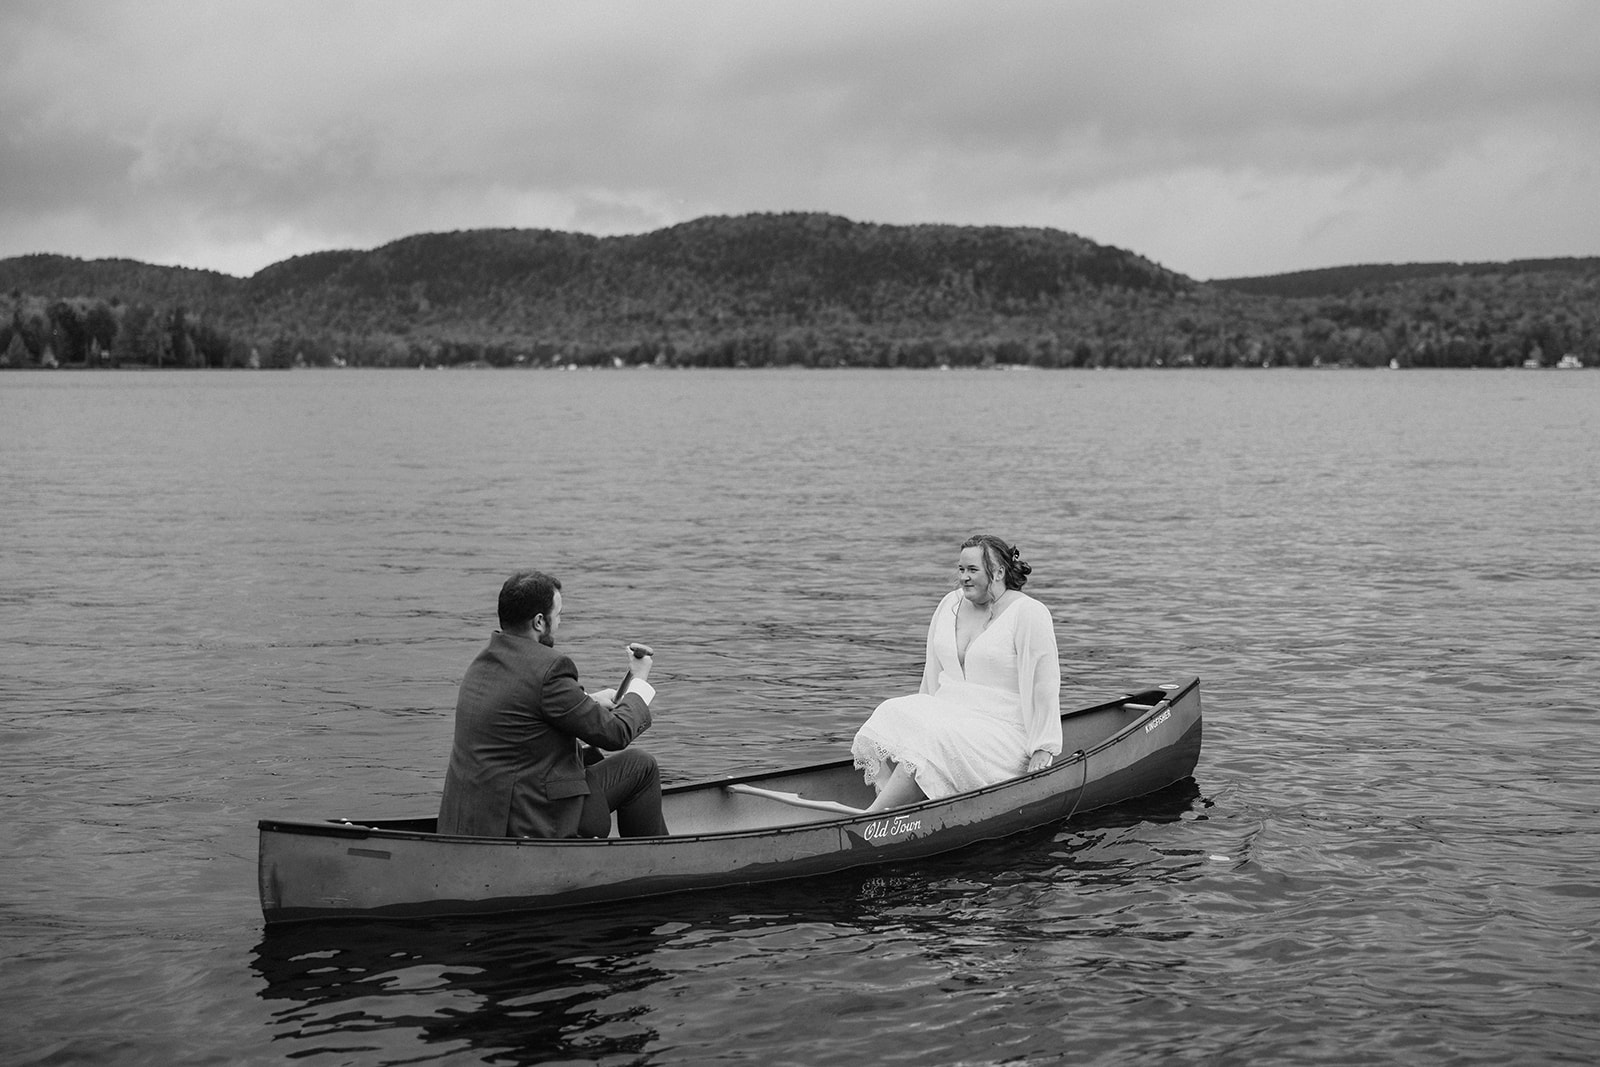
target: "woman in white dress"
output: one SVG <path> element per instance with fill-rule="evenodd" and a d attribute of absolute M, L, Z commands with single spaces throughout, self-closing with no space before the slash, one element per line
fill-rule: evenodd
<path fill-rule="evenodd" d="M 870 812 L 971 790 L 1050 765 L 1061 750 L 1058 653 L 1051 616 L 1043 604 L 1020 591 L 1032 569 L 1012 546 L 992 535 L 976 535 L 962 544 L 957 570 L 957 587 L 942 599 L 929 624 L 924 675 L 918 694 L 885 700 L 858 731 L 851 748 L 855 763 L 878 792 Z"/>

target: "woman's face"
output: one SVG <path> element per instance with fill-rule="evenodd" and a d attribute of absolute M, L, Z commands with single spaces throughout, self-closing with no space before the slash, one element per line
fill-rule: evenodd
<path fill-rule="evenodd" d="M 986 572 L 983 548 L 975 545 L 963 548 L 960 553 L 957 569 L 958 584 L 966 598 L 976 604 L 985 604 L 991 599 L 992 589 L 991 580 Z"/>

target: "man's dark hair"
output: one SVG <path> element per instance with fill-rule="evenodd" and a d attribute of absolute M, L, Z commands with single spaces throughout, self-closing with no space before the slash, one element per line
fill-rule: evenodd
<path fill-rule="evenodd" d="M 553 607 L 555 592 L 561 588 L 561 583 L 554 577 L 535 570 L 515 572 L 503 585 L 498 598 L 498 614 L 502 630 L 525 627 L 538 615 L 543 614 L 548 619 Z"/>

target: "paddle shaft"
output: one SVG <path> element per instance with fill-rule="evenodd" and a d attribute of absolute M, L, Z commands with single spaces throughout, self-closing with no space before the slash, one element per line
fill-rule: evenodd
<path fill-rule="evenodd" d="M 863 809 L 855 808 L 839 803 L 831 801 L 810 800 L 797 794 L 765 789 L 742 783 L 734 783 L 724 786 L 728 791 L 756 796 L 794 806 L 858 816 L 866 813 Z"/>
<path fill-rule="evenodd" d="M 615 701 L 620 701 L 634 677 L 634 675 L 630 668 L 626 673 L 620 684 L 616 687 Z M 649 647 L 632 642 L 628 647 L 634 659 L 641 659 L 648 655 L 652 655 L 653 651 Z"/>

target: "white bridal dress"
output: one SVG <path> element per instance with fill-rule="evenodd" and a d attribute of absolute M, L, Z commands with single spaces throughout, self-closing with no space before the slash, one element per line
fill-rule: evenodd
<path fill-rule="evenodd" d="M 885 761 L 908 765 L 922 791 L 932 800 L 984 786 L 1024 773 L 1031 752 L 1041 749 L 1058 756 L 1061 748 L 1059 659 L 1052 622 L 1045 605 L 1023 594 L 1012 602 L 968 645 L 964 665 L 957 656 L 955 619 L 963 593 L 954 589 L 940 602 L 929 625 L 925 671 L 919 694 L 884 700 L 859 730 L 851 747 L 854 760 L 869 783 L 882 784 L 893 770 Z"/>

